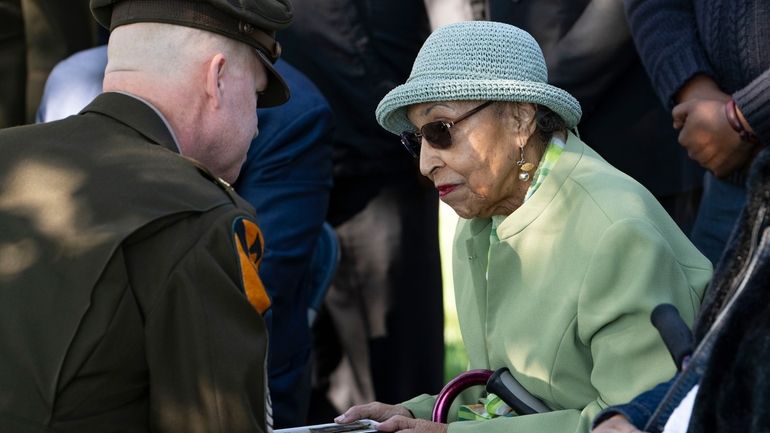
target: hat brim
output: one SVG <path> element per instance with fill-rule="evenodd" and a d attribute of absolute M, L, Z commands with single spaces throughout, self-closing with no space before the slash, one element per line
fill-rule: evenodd
<path fill-rule="evenodd" d="M 417 128 L 408 120 L 406 113 L 409 106 L 427 102 L 445 101 L 482 100 L 526 102 L 544 105 L 563 118 L 568 129 L 572 129 L 577 125 L 582 114 L 578 101 L 567 92 L 559 88 L 545 83 L 498 79 L 442 79 L 418 78 L 396 87 L 383 98 L 376 109 L 376 117 L 379 124 L 390 132 L 396 134 Z"/>
<path fill-rule="evenodd" d="M 272 107 L 280 105 L 288 101 L 290 97 L 290 91 L 288 86 L 267 56 L 258 49 L 254 49 L 265 68 L 268 80 L 265 90 L 259 94 L 258 98 L 257 107 L 262 108 Z"/>

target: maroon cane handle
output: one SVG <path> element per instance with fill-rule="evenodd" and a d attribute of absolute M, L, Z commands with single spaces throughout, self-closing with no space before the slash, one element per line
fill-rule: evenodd
<path fill-rule="evenodd" d="M 432 422 L 446 423 L 448 416 L 448 412 L 454 399 L 462 392 L 468 388 L 475 385 L 485 385 L 493 373 L 491 370 L 478 369 L 476 370 L 470 370 L 462 373 L 447 383 L 438 395 L 432 413 Z"/>

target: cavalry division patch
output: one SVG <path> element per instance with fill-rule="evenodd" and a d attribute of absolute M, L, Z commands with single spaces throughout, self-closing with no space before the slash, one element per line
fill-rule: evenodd
<path fill-rule="evenodd" d="M 260 230 L 254 222 L 245 218 L 238 218 L 233 225 L 233 232 L 234 240 L 240 263 L 242 282 L 243 287 L 248 300 L 259 313 L 263 314 L 271 307 L 271 301 L 258 274 L 259 267 L 263 253 L 262 235 Z"/>

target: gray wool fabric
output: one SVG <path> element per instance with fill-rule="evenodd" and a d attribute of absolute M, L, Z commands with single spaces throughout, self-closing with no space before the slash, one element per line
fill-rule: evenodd
<path fill-rule="evenodd" d="M 514 26 L 498 22 L 470 21 L 446 25 L 436 30 L 426 41 L 415 60 L 411 74 L 406 83 L 395 88 L 384 97 L 376 109 L 376 119 L 382 127 L 395 134 L 416 129 L 406 117 L 406 108 L 411 105 L 433 101 L 484 100 L 528 102 L 546 106 L 562 117 L 569 129 L 578 125 L 582 112 L 578 101 L 566 91 L 547 84 L 547 70 L 542 52 L 536 41 L 526 32 Z"/>

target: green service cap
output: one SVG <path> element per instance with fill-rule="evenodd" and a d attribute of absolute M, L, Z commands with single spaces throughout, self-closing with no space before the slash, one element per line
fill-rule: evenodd
<path fill-rule="evenodd" d="M 268 73 L 268 86 L 259 98 L 258 107 L 266 107 L 280 105 L 289 99 L 289 88 L 272 65 L 280 57 L 281 48 L 275 37 L 276 31 L 287 27 L 292 19 L 292 7 L 288 0 L 98 0 L 91 0 L 90 5 L 92 13 L 98 22 L 107 29 L 112 30 L 121 25 L 142 22 L 157 22 L 192 27 L 220 34 L 247 44 L 255 48 Z"/>

